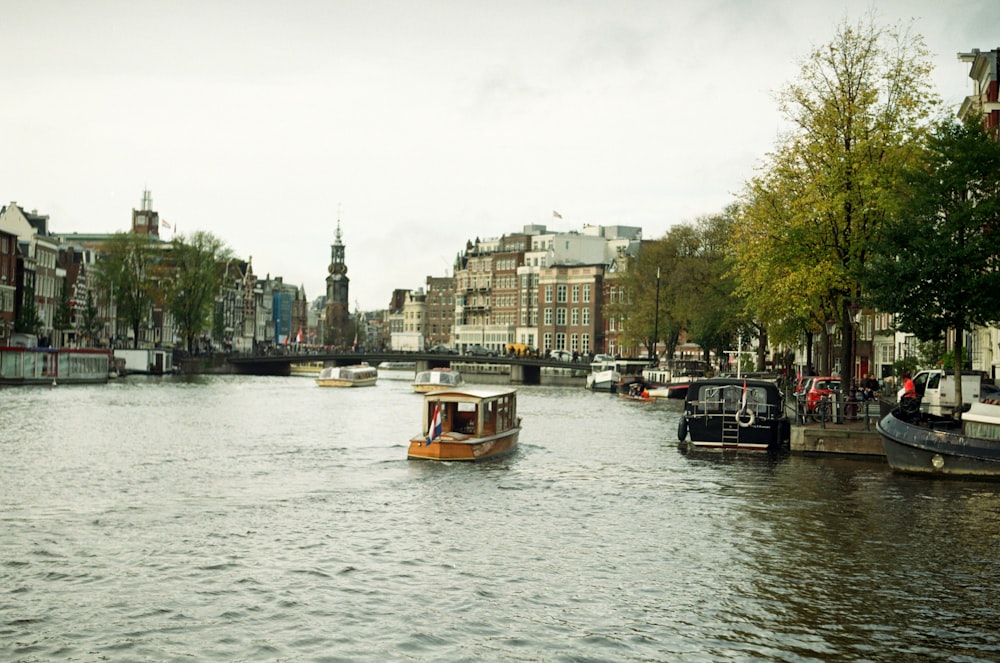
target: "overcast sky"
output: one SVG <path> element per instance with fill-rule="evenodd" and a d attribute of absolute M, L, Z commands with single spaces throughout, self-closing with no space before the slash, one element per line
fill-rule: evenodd
<path fill-rule="evenodd" d="M 467 239 L 495 237 L 537 222 L 561 232 L 588 224 L 641 226 L 646 238 L 661 237 L 671 225 L 723 210 L 773 145 L 783 122 L 772 95 L 798 75 L 798 63 L 812 47 L 830 42 L 839 21 L 857 21 L 872 9 L 882 25 L 910 19 L 936 57 L 935 84 L 945 101 L 954 106 L 972 90 L 967 67 L 955 54 L 1000 47 L 1000 10 L 995 0 L 887 0 L 880 2 L 784 0 L 535 0 L 531 1 L 305 0 L 215 2 L 2 0 L 4 98 L 0 106 L 0 205 L 12 201 L 48 216 L 54 232 L 125 231 L 146 187 L 152 192 L 153 208 L 182 234 L 210 230 L 244 259 L 252 256 L 255 272 L 304 286 L 310 301 L 322 295 L 339 212 L 352 298 L 364 310 L 386 307 L 393 288 L 421 288 L 427 275 L 447 275 Z"/>

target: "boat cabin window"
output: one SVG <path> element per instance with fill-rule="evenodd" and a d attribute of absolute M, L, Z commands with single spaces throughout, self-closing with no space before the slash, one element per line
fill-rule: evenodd
<path fill-rule="evenodd" d="M 466 434 L 475 434 L 476 430 L 476 419 L 477 415 L 475 403 L 461 402 L 453 404 L 454 409 L 454 418 L 452 428 L 455 432 Z"/>
<path fill-rule="evenodd" d="M 713 385 L 700 387 L 696 408 L 696 412 L 709 413 L 735 412 L 741 409 L 743 401 L 743 387 L 735 385 Z M 747 409 L 759 415 L 764 415 L 768 408 L 767 388 L 756 386 L 747 386 L 746 391 L 746 403 Z"/>
<path fill-rule="evenodd" d="M 494 401 L 496 407 L 495 412 L 496 430 L 503 431 L 508 430 L 516 426 L 516 404 L 514 394 L 509 394 L 500 397 Z"/>

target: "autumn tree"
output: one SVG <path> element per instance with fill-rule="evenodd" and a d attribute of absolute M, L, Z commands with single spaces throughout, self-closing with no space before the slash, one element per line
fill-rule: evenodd
<path fill-rule="evenodd" d="M 98 286 L 114 304 L 118 319 L 125 321 L 133 332 L 133 347 L 138 347 L 142 325 L 150 317 L 156 282 L 152 278 L 153 267 L 162 259 L 162 247 L 150 235 L 122 232 L 113 235 L 104 245 L 95 266 L 95 279 Z"/>
<path fill-rule="evenodd" d="M 735 273 L 750 316 L 767 324 L 773 336 L 792 341 L 793 335 L 822 330 L 822 322 L 831 316 L 844 330 L 851 327 L 850 309 L 861 297 L 857 276 L 868 260 L 868 248 L 893 205 L 901 169 L 916 158 L 929 119 L 938 104 L 930 83 L 931 62 L 923 38 L 901 27 L 878 27 L 871 18 L 854 24 L 842 22 L 830 43 L 815 49 L 803 60 L 800 76 L 778 93 L 779 108 L 792 127 L 779 141 L 760 174 L 750 180 L 741 196 L 741 219 L 731 236 Z M 853 368 L 853 346 L 845 342 L 840 357 L 843 372 Z"/>
<path fill-rule="evenodd" d="M 86 292 L 86 300 L 84 306 L 78 318 L 78 329 L 81 335 L 87 340 L 89 345 L 93 346 L 93 341 L 103 327 L 103 325 L 98 315 L 98 311 L 95 304 L 92 291 L 88 288 Z"/>
<path fill-rule="evenodd" d="M 61 331 L 65 331 L 71 328 L 72 322 L 72 308 L 70 303 L 68 286 L 65 277 L 61 284 L 60 293 L 53 319 L 53 326 L 55 330 Z"/>
<path fill-rule="evenodd" d="M 172 278 L 165 281 L 165 306 L 170 312 L 184 340 L 186 349 L 191 352 L 195 340 L 206 330 L 211 328 L 215 299 L 221 287 L 228 261 L 232 256 L 232 251 L 211 233 L 200 231 L 193 234 L 190 239 L 180 236 L 174 238 L 169 262 Z"/>
<path fill-rule="evenodd" d="M 23 291 L 21 305 L 18 309 L 14 322 L 14 329 L 16 333 L 24 333 L 38 336 L 43 327 L 43 323 L 38 314 L 38 310 L 34 288 L 30 285 L 25 285 Z"/>
<path fill-rule="evenodd" d="M 746 332 L 749 339 L 750 328 L 741 303 L 735 296 L 735 283 L 731 273 L 727 239 L 734 221 L 735 207 L 731 206 L 721 213 L 700 217 L 692 228 L 692 237 L 679 259 L 672 286 L 676 288 L 677 309 L 689 339 L 703 348 L 706 362 L 713 351 L 719 358 L 734 348 L 741 332 Z M 761 339 L 761 350 L 766 344 L 766 339 Z"/>
<path fill-rule="evenodd" d="M 725 238 L 731 219 L 731 212 L 704 217 L 695 224 L 679 224 L 672 227 L 661 239 L 643 242 L 637 257 L 629 262 L 627 272 L 619 279 L 627 294 L 627 301 L 612 305 L 612 315 L 627 321 L 626 334 L 628 341 L 646 346 L 651 357 L 659 340 L 664 343 L 666 357 L 672 357 L 684 332 L 693 341 L 701 345 L 707 359 L 712 351 L 718 353 L 730 349 L 742 317 L 742 308 L 733 298 L 733 288 L 728 273 Z"/>
<path fill-rule="evenodd" d="M 942 339 L 948 331 L 953 331 L 956 380 L 956 402 L 962 402 L 961 375 L 964 333 L 972 327 L 1000 321 L 1000 146 L 983 130 L 982 117 L 970 116 L 964 122 L 946 121 L 936 124 L 921 161 L 906 169 L 900 207 L 889 223 L 883 225 L 862 279 L 871 302 L 881 310 L 895 313 L 898 328 L 926 341 Z"/>

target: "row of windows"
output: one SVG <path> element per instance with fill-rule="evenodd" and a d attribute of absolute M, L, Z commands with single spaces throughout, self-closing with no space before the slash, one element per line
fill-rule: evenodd
<path fill-rule="evenodd" d="M 588 333 L 578 334 L 569 334 L 569 347 L 566 343 L 567 339 L 567 333 L 554 333 L 555 345 L 553 348 L 553 334 L 548 332 L 543 335 L 543 350 L 568 350 L 572 352 L 590 353 L 590 337 Z"/>
<path fill-rule="evenodd" d="M 591 309 L 587 308 L 575 308 L 571 309 L 561 308 L 555 309 L 555 325 L 564 327 L 567 323 L 567 310 L 569 310 L 571 325 L 589 325 Z M 552 325 L 553 321 L 553 309 L 548 307 L 544 309 L 544 315 L 543 319 L 546 326 Z"/>
<path fill-rule="evenodd" d="M 516 260 L 512 258 L 497 260 L 496 265 L 496 271 L 511 271 L 516 269 L 518 265 Z"/>
<path fill-rule="evenodd" d="M 566 284 L 559 284 L 555 286 L 555 301 L 558 303 L 567 303 L 567 294 L 571 292 L 572 299 L 572 303 L 589 303 L 591 300 L 591 285 L 587 284 L 583 285 L 573 285 L 571 289 Z M 550 304 L 553 300 L 553 285 L 544 285 L 544 292 L 545 302 Z"/>

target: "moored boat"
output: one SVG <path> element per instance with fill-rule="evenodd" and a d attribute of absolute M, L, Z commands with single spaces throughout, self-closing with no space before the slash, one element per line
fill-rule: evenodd
<path fill-rule="evenodd" d="M 415 377 L 412 386 L 414 391 L 420 393 L 425 393 L 441 389 L 455 388 L 463 385 L 464 383 L 461 373 L 457 370 L 449 368 L 435 368 L 418 372 Z"/>
<path fill-rule="evenodd" d="M 691 382 L 685 398 L 684 411 L 678 425 L 678 439 L 684 443 L 690 436 L 690 448 L 703 449 L 764 451 L 781 451 L 789 445 L 790 423 L 784 411 L 783 395 L 776 383 L 768 380 L 733 378 L 709 378 Z"/>
<path fill-rule="evenodd" d="M 898 407 L 881 419 L 877 425 L 888 463 L 894 471 L 912 474 L 982 478 L 1000 478 L 1000 405 L 985 402 L 971 404 L 968 410 L 962 413 L 960 421 L 948 419 L 920 419 L 919 413 L 906 414 Z"/>
<path fill-rule="evenodd" d="M 616 360 L 612 356 L 604 354 L 600 354 L 595 356 L 590 365 L 591 372 L 587 375 L 585 385 L 587 389 L 597 391 L 605 391 L 614 392 L 617 384 L 621 377 L 616 367 Z"/>
<path fill-rule="evenodd" d="M 383 361 L 378 364 L 378 370 L 379 376 L 386 379 L 401 380 L 409 380 L 413 378 L 416 367 L 416 362 L 398 361 Z"/>
<path fill-rule="evenodd" d="M 410 439 L 407 458 L 446 461 L 481 461 L 500 457 L 516 451 L 521 428 L 516 406 L 516 390 L 507 388 L 442 389 L 427 393 L 422 402 L 422 433 Z"/>
<path fill-rule="evenodd" d="M 2 346 L 0 350 L 0 385 L 63 384 L 98 384 L 107 383 L 115 366 L 111 351 L 98 349 L 21 347 Z"/>
<path fill-rule="evenodd" d="M 366 363 L 356 364 L 357 365 L 325 367 L 316 378 L 317 385 L 324 387 L 354 387 L 375 386 L 378 375 L 377 369 Z"/>
<path fill-rule="evenodd" d="M 290 376 L 309 377 L 317 378 L 324 368 L 324 361 L 312 361 L 310 362 L 292 363 L 290 366 Z"/>
<path fill-rule="evenodd" d="M 691 383 L 704 377 L 709 368 L 708 364 L 702 360 L 684 359 L 676 359 L 666 363 L 643 369 L 642 375 L 652 394 L 658 397 L 684 399 Z"/>

